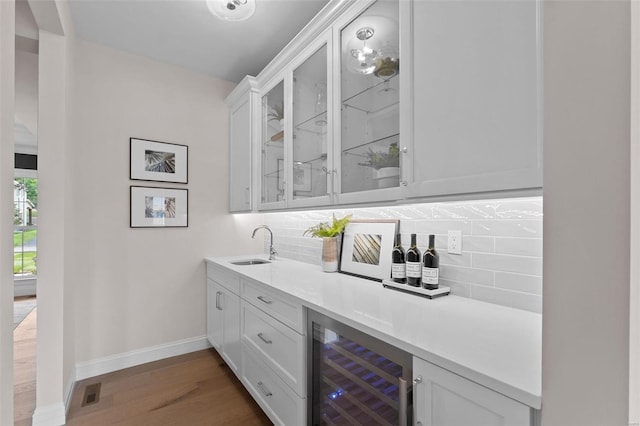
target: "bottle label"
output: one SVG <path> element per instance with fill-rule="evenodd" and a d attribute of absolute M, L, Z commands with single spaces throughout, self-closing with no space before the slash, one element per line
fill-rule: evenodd
<path fill-rule="evenodd" d="M 423 283 L 428 284 L 432 284 L 436 285 L 438 284 L 439 272 L 439 268 L 422 267 L 422 279 Z"/>
<path fill-rule="evenodd" d="M 406 271 L 405 264 L 403 263 L 393 263 L 392 266 L 392 278 L 395 279 L 402 279 L 406 278 Z"/>
<path fill-rule="evenodd" d="M 407 262 L 406 265 L 406 277 L 411 278 L 420 278 L 421 276 L 421 263 L 419 262 Z"/>

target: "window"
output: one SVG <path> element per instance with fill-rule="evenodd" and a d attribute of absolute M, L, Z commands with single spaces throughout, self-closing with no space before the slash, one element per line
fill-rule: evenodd
<path fill-rule="evenodd" d="M 14 179 L 14 231 L 13 235 L 14 255 L 14 278 L 32 278 L 36 276 L 37 272 L 37 205 L 38 199 L 37 178 L 18 177 Z"/>

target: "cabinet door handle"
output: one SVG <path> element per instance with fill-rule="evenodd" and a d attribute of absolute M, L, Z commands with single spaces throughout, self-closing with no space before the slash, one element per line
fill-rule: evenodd
<path fill-rule="evenodd" d="M 412 398 L 414 402 L 413 405 L 413 416 L 415 420 L 416 418 L 416 423 L 415 421 L 416 426 L 421 426 L 423 425 L 421 421 L 417 420 L 417 416 L 418 398 L 417 385 L 422 384 L 423 380 L 422 376 L 419 375 L 413 379 L 413 396 Z"/>
<path fill-rule="evenodd" d="M 261 332 L 256 335 L 265 343 L 268 344 L 272 344 L 272 340 L 265 338 L 262 332 Z"/>
<path fill-rule="evenodd" d="M 218 291 L 217 293 L 216 291 L 216 309 L 221 310 L 222 310 L 222 308 L 220 302 L 220 297 L 222 293 Z"/>
<path fill-rule="evenodd" d="M 258 296 L 257 299 L 266 304 L 271 304 L 274 302 L 263 296 Z"/>
<path fill-rule="evenodd" d="M 399 426 L 408 426 L 407 421 L 408 396 L 407 380 L 401 377 L 398 378 L 399 394 Z"/>
<path fill-rule="evenodd" d="M 268 389 L 262 382 L 258 382 L 257 385 L 258 387 L 266 397 L 268 397 L 272 396 L 272 394 Z"/>

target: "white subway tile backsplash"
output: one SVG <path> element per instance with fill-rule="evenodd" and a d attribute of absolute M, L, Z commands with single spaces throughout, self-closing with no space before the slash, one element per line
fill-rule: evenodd
<path fill-rule="evenodd" d="M 471 298 L 487 302 L 529 311 L 540 313 L 542 310 L 542 298 L 541 296 L 504 290 L 490 287 L 478 286 L 470 286 Z"/>
<path fill-rule="evenodd" d="M 494 286 L 494 272 L 489 270 L 473 269 L 474 268 L 446 265 L 441 262 L 440 269 L 440 278 L 460 282 L 490 286 Z"/>
<path fill-rule="evenodd" d="M 410 246 L 410 234 L 417 233 L 419 250 L 424 251 L 427 247 L 429 234 L 436 234 L 436 248 L 440 254 L 441 272 L 441 284 L 451 287 L 453 294 L 541 313 L 542 272 L 542 197 L 517 199 L 421 204 L 388 207 L 264 213 L 265 223 L 270 226 L 274 234 L 274 245 L 280 257 L 289 258 L 317 265 L 321 263 L 322 240 L 302 235 L 306 229 L 320 222 L 330 222 L 334 213 L 338 218 L 352 213 L 354 219 L 400 219 L 400 232 L 405 250 Z M 462 255 L 451 255 L 447 253 L 447 234 L 449 230 L 462 230 Z M 269 244 L 265 242 L 265 253 Z"/>
<path fill-rule="evenodd" d="M 459 266 L 472 267 L 472 253 L 464 253 L 461 255 L 448 254 L 444 249 L 442 250 L 437 250 L 439 254 L 440 262 L 441 265 Z"/>
<path fill-rule="evenodd" d="M 472 235 L 489 235 L 499 237 L 542 237 L 542 220 L 494 220 L 490 221 L 474 221 Z"/>
<path fill-rule="evenodd" d="M 464 219 L 466 220 L 422 220 L 416 221 L 416 231 L 420 234 L 438 234 L 447 235 L 449 230 L 461 230 L 463 235 L 470 235 L 472 230 L 472 221 Z"/>
<path fill-rule="evenodd" d="M 507 254 L 525 256 L 529 256 L 542 257 L 542 239 L 508 238 L 500 237 L 496 237 L 495 242 L 495 252 L 499 254 Z"/>
<path fill-rule="evenodd" d="M 462 282 L 455 281 L 444 279 L 440 279 L 440 285 L 450 287 L 450 294 L 462 297 L 470 297 L 470 284 Z"/>
<path fill-rule="evenodd" d="M 435 205 L 432 210 L 433 212 L 433 219 L 449 219 L 458 220 L 481 219 L 490 219 L 495 218 L 495 207 L 489 204 L 485 205 L 481 204 L 467 204 L 458 205 L 440 204 Z"/>
<path fill-rule="evenodd" d="M 488 269 L 496 271 L 508 272 L 512 272 L 531 275 L 542 275 L 542 259 L 534 257 L 515 256 L 495 254 L 473 253 L 472 266 L 475 268 Z"/>
<path fill-rule="evenodd" d="M 540 276 L 526 275 L 502 272 L 495 272 L 495 287 L 499 288 L 538 295 L 542 295 L 542 277 Z"/>
<path fill-rule="evenodd" d="M 462 248 L 463 252 L 484 252 L 493 253 L 495 250 L 495 238 L 487 236 L 473 236 L 463 235 L 462 240 Z M 446 251 L 446 246 L 442 249 Z"/>
<path fill-rule="evenodd" d="M 506 200 L 496 203 L 496 217 L 499 219 L 542 219 L 543 210 L 542 209 L 542 199 L 538 198 L 535 198 L 530 200 L 524 200 L 520 199 L 516 200 Z"/>

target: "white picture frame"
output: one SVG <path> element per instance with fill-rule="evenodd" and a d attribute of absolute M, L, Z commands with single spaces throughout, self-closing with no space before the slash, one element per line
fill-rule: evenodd
<path fill-rule="evenodd" d="M 341 255 L 340 272 L 374 280 L 381 281 L 390 277 L 391 269 L 391 255 L 394 244 L 395 236 L 399 228 L 399 220 L 360 220 L 350 222 L 346 227 L 344 232 Z"/>

